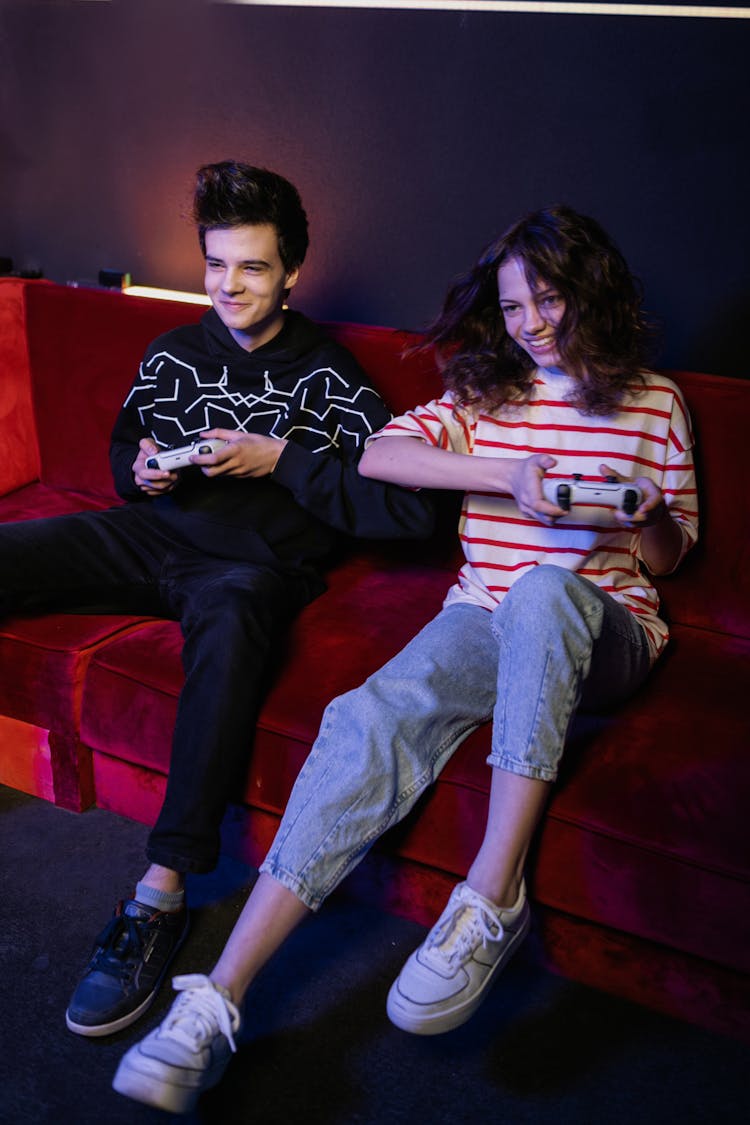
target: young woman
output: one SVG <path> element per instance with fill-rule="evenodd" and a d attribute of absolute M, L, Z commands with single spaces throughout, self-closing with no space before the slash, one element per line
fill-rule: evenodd
<path fill-rule="evenodd" d="M 668 379 L 644 370 L 645 329 L 637 286 L 618 250 L 596 222 L 563 206 L 527 215 L 489 246 L 473 269 L 453 286 L 426 340 L 444 359 L 445 394 L 389 423 L 370 443 L 359 466 L 361 474 L 407 486 L 461 490 L 465 495 L 459 529 L 466 560 L 438 616 L 366 684 L 331 703 L 249 900 L 211 975 L 176 978 L 181 995 L 160 1027 L 124 1056 L 113 1085 L 122 1093 L 174 1111 L 190 1109 L 198 1093 L 221 1078 L 241 1023 L 239 1008 L 252 978 L 293 928 L 333 890 L 383 831 L 403 818 L 471 729 L 492 719 L 491 790 L 484 840 L 467 874 L 423 944 L 407 961 L 388 995 L 387 1014 L 400 1028 L 423 1035 L 446 1031 L 468 1020 L 530 928 L 523 872 L 529 844 L 554 782 L 572 717 L 579 706 L 602 708 L 623 700 L 640 686 L 668 639 L 649 574 L 669 574 L 697 537 L 697 515 L 690 421 L 679 391 Z M 586 501 L 585 484 L 624 483 L 640 497 L 635 510 Z M 569 511 L 557 503 L 554 482 L 577 478 Z"/>

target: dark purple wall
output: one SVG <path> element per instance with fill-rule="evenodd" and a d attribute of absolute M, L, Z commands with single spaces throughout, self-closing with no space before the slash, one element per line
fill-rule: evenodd
<path fill-rule="evenodd" d="M 202 268 L 187 212 L 194 169 L 203 161 L 234 157 L 276 168 L 298 183 L 311 218 L 313 247 L 294 301 L 315 316 L 418 327 L 435 312 L 447 283 L 501 227 L 529 208 L 559 199 L 596 215 L 615 236 L 646 286 L 649 308 L 665 321 L 664 363 L 742 376 L 750 374 L 746 341 L 750 319 L 747 122 L 750 21 L 334 10 L 229 5 L 189 0 L 0 0 L 0 251 L 21 266 L 40 265 L 53 280 L 95 279 L 101 267 L 129 269 L 139 282 L 200 289 Z"/>

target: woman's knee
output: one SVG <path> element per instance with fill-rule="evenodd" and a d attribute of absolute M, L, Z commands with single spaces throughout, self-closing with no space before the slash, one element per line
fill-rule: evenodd
<path fill-rule="evenodd" d="M 516 631 L 527 645 L 533 637 L 550 644 L 562 635 L 587 637 L 590 645 L 600 633 L 603 616 L 602 592 L 586 579 L 561 567 L 543 564 L 526 573 L 513 586 L 493 614 L 493 631 L 508 644 Z"/>
<path fill-rule="evenodd" d="M 550 564 L 542 564 L 529 570 L 510 588 L 508 596 L 522 597 L 526 599 L 536 599 L 541 602 L 566 594 L 577 588 L 582 580 L 575 572 Z"/>
<path fill-rule="evenodd" d="M 583 612 L 588 612 L 591 607 L 599 604 L 601 593 L 594 584 L 572 571 L 549 564 L 542 564 L 528 571 L 512 585 L 498 609 L 505 612 L 520 610 L 525 614 L 541 615 L 556 611 L 563 607 L 571 606 Z"/>

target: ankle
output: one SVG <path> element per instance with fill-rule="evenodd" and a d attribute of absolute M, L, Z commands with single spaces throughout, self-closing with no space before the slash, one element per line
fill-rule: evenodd
<path fill-rule="evenodd" d="M 184 880 L 184 874 L 153 863 L 136 886 L 135 893 L 136 900 L 143 905 L 164 912 L 176 912 L 182 909 L 185 903 Z"/>
<path fill-rule="evenodd" d="M 523 878 L 515 878 L 503 883 L 482 880 L 481 878 L 474 877 L 470 871 L 466 881 L 469 887 L 491 903 L 499 910 L 512 912 L 521 905 L 523 882 Z"/>
<path fill-rule="evenodd" d="M 232 1002 L 236 1007 L 240 1007 L 244 999 L 245 994 L 249 985 L 244 984 L 222 973 L 220 969 L 216 968 L 208 975 L 211 982 L 227 992 Z"/>
<path fill-rule="evenodd" d="M 136 886 L 134 896 L 136 902 L 142 906 L 164 913 L 176 913 L 183 909 L 185 904 L 185 891 L 169 892 L 156 889 L 140 881 Z"/>
<path fill-rule="evenodd" d="M 184 891 L 184 885 L 185 879 L 184 874 L 173 869 L 152 863 L 138 884 L 148 886 L 154 890 L 170 894 L 176 894 Z"/>

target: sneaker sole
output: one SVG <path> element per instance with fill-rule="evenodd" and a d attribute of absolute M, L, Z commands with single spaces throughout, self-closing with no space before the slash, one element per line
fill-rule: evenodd
<path fill-rule="evenodd" d="M 407 1032 L 419 1035 L 433 1035 L 445 1033 L 462 1025 L 470 1018 L 481 1004 L 495 979 L 507 964 L 529 932 L 530 928 L 530 911 L 527 904 L 519 930 L 515 931 L 499 959 L 488 974 L 481 986 L 469 999 L 458 1002 L 454 1007 L 431 1013 L 420 1013 L 413 1002 L 404 1001 L 398 989 L 399 977 L 392 985 L 388 995 L 386 1008 L 388 1017 L 394 1025 Z"/>
<path fill-rule="evenodd" d="M 95 1038 L 110 1035 L 126 1028 L 136 1021 L 145 1013 L 155 1000 L 163 982 L 168 969 L 184 942 L 188 934 L 190 926 L 189 914 L 185 927 L 176 945 L 165 964 L 161 973 L 156 982 L 152 991 L 138 1007 L 115 1020 L 106 1023 L 89 1025 L 76 1022 L 70 1015 L 70 1009 L 66 1010 L 65 1019 L 67 1028 L 72 1032 L 81 1036 Z"/>
<path fill-rule="evenodd" d="M 179 1085 L 164 1075 L 165 1065 L 141 1056 L 138 1061 L 144 1066 L 143 1070 L 136 1068 L 126 1055 L 121 1062 L 112 1083 L 113 1089 L 120 1094 L 144 1104 L 176 1114 L 186 1114 L 193 1110 L 201 1094 L 215 1086 L 221 1079 L 228 1064 L 224 1063 L 214 1068 L 214 1072 L 206 1076 L 199 1087 Z"/>
<path fill-rule="evenodd" d="M 102 1037 L 113 1034 L 126 1028 L 139 1019 L 148 1009 L 154 1001 L 162 981 L 161 977 L 151 994 L 134 1010 L 116 1020 L 106 1024 L 88 1025 L 75 1022 L 66 1010 L 65 1020 L 67 1028 L 74 1033 L 86 1037 Z"/>

